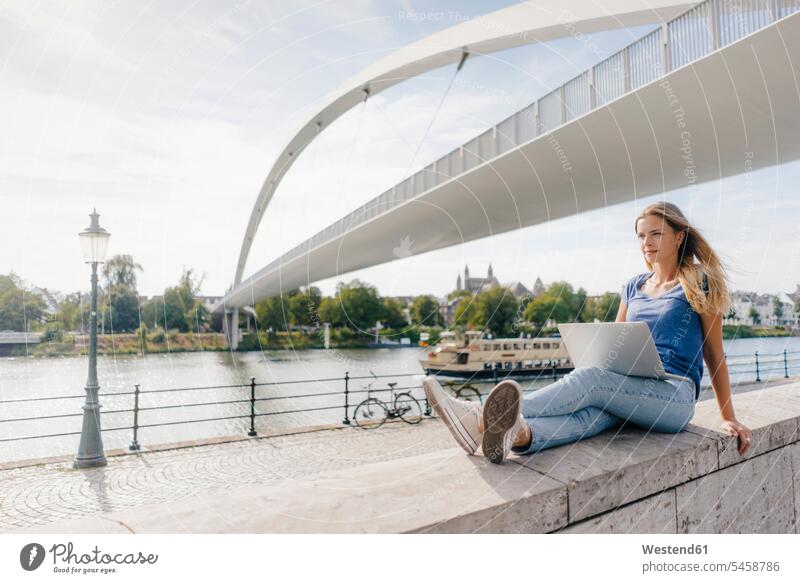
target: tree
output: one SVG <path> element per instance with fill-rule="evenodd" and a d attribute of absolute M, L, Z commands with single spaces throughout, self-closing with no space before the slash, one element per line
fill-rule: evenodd
<path fill-rule="evenodd" d="M 288 331 L 292 324 L 292 314 L 290 309 L 290 305 L 294 297 L 300 294 L 295 294 L 291 296 L 288 293 L 264 299 L 256 304 L 255 308 L 258 324 L 260 329 L 265 330 L 271 329 L 284 331 Z"/>
<path fill-rule="evenodd" d="M 11 272 L 8 276 L 0 276 L 0 330 L 27 331 L 37 326 L 46 316 L 46 307 L 43 300 L 37 295 L 27 292 L 22 286 L 21 280 Z"/>
<path fill-rule="evenodd" d="M 523 317 L 538 326 L 543 326 L 549 318 L 559 322 L 574 321 L 583 311 L 583 301 L 580 293 L 576 295 L 572 290 L 572 286 L 565 282 L 556 282 L 549 285 L 543 293 L 530 302 Z"/>
<path fill-rule="evenodd" d="M 166 289 L 162 300 L 154 302 L 154 308 L 155 320 L 164 325 L 165 329 L 171 329 L 175 328 L 182 332 L 195 331 L 201 331 L 207 328 L 211 315 L 201 301 L 195 297 L 199 291 L 200 287 L 205 276 L 199 277 L 195 276 L 193 270 L 184 268 L 181 276 L 178 285 Z M 146 312 L 150 317 L 151 311 L 149 306 Z M 149 322 L 149 318 L 145 322 Z"/>
<path fill-rule="evenodd" d="M 326 297 L 321 300 L 318 311 L 319 317 L 319 324 L 328 323 L 334 327 L 344 326 L 345 322 L 344 315 L 339 303 L 338 298 Z"/>
<path fill-rule="evenodd" d="M 504 287 L 497 286 L 476 295 L 476 311 L 471 323 L 483 328 L 487 328 L 497 336 L 508 336 L 513 334 L 517 309 L 517 300 L 511 291 Z"/>
<path fill-rule="evenodd" d="M 105 320 L 104 329 L 114 332 L 129 332 L 138 329 L 140 324 L 140 316 L 139 312 L 140 308 L 138 295 L 135 289 L 131 290 L 121 285 L 114 285 L 104 293 L 104 300 L 105 310 L 103 310 L 103 316 Z"/>
<path fill-rule="evenodd" d="M 403 306 L 400 301 L 394 298 L 382 298 L 381 301 L 382 307 L 379 319 L 384 327 L 395 329 L 399 329 L 404 327 L 407 325 L 407 321 L 403 311 Z"/>
<path fill-rule="evenodd" d="M 102 276 L 104 280 L 99 308 L 103 319 L 103 330 L 109 329 L 114 332 L 128 332 L 138 329 L 140 324 L 140 309 L 137 288 L 137 272 L 143 272 L 142 266 L 134 261 L 132 255 L 115 255 L 106 261 L 102 269 Z"/>
<path fill-rule="evenodd" d="M 415 324 L 429 326 L 439 326 L 443 325 L 443 319 L 439 307 L 439 302 L 433 295 L 422 295 L 414 298 L 410 309 L 412 320 Z"/>
<path fill-rule="evenodd" d="M 473 294 L 468 290 L 463 289 L 461 290 L 457 290 L 453 291 L 448 294 L 447 299 L 450 301 L 458 297 L 471 297 Z"/>
<path fill-rule="evenodd" d="M 142 266 L 134 261 L 132 255 L 116 255 L 107 260 L 103 266 L 102 270 L 102 274 L 105 280 L 105 287 L 110 288 L 116 286 L 122 286 L 128 289 L 136 290 L 137 286 L 137 272 L 143 272 Z"/>
<path fill-rule="evenodd" d="M 337 286 L 336 296 L 329 301 L 323 300 L 320 306 L 320 318 L 322 322 L 328 322 L 336 326 L 345 326 L 355 330 L 364 332 L 373 327 L 382 315 L 383 305 L 375 287 L 359 280 L 355 279 L 346 284 L 341 281 Z"/>
<path fill-rule="evenodd" d="M 453 318 L 454 319 L 453 324 L 456 325 L 465 326 L 475 321 L 475 318 L 477 310 L 476 297 L 470 294 L 467 296 L 463 296 L 455 308 Z"/>
<path fill-rule="evenodd" d="M 773 296 L 773 313 L 776 318 L 777 323 L 780 324 L 780 322 L 783 317 L 783 311 L 784 305 L 778 296 Z"/>
<path fill-rule="evenodd" d="M 291 323 L 296 326 L 313 326 L 317 324 L 317 317 L 320 304 L 322 300 L 321 291 L 316 287 L 312 286 L 306 291 L 298 291 L 289 297 L 289 310 L 291 317 Z"/>
<path fill-rule="evenodd" d="M 601 321 L 608 322 L 615 321 L 618 310 L 621 302 L 619 293 L 614 292 L 606 292 L 594 300 L 590 308 L 587 308 L 587 312 L 591 314 L 591 318 L 583 321 L 592 321 L 595 317 Z"/>
<path fill-rule="evenodd" d="M 759 313 L 754 306 L 751 306 L 748 314 L 754 325 L 755 324 L 760 324 L 760 315 Z"/>
<path fill-rule="evenodd" d="M 67 295 L 59 305 L 59 310 L 56 316 L 56 320 L 64 330 L 73 331 L 87 332 L 89 319 L 90 304 L 89 301 L 83 301 L 81 291 L 76 293 Z"/>

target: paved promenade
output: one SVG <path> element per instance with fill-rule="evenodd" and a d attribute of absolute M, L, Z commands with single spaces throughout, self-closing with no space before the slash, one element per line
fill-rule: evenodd
<path fill-rule="evenodd" d="M 107 451 L 108 465 L 102 468 L 74 470 L 69 456 L 22 467 L 0 466 L 0 532 L 169 501 L 219 492 L 239 486 L 309 480 L 323 472 L 353 468 L 388 460 L 405 458 L 452 448 L 456 446 L 443 424 L 437 418 L 426 418 L 414 426 L 399 422 L 388 423 L 379 429 L 371 430 L 342 426 L 288 435 L 236 438 L 232 441 L 200 445 L 162 446 L 162 450 L 128 454 Z M 795 378 L 733 387 L 734 395 L 799 380 Z M 701 400 L 714 399 L 710 388 L 701 392 Z"/>
<path fill-rule="evenodd" d="M 222 492 L 231 487 L 311 478 L 323 471 L 352 467 L 422 454 L 453 447 L 454 443 L 444 425 L 436 419 L 428 418 L 413 426 L 401 422 L 389 423 L 375 430 L 346 427 L 282 436 L 255 438 L 224 443 L 109 457 L 107 466 L 103 468 L 76 470 L 66 461 L 0 471 L 0 532 L 111 511 L 217 492 Z"/>

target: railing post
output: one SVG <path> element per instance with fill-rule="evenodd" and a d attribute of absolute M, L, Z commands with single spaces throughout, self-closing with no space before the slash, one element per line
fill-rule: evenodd
<path fill-rule="evenodd" d="M 785 377 L 783 378 L 788 378 L 788 374 L 787 357 L 787 350 L 785 349 L 783 351 L 784 363 L 784 367 Z"/>
<path fill-rule="evenodd" d="M 350 425 L 350 421 L 348 413 L 349 405 L 349 371 L 346 370 L 344 380 L 345 414 L 343 424 Z"/>
<path fill-rule="evenodd" d="M 258 436 L 254 426 L 255 414 L 255 385 L 256 387 L 255 377 L 250 377 L 250 427 L 247 435 L 251 437 Z"/>
<path fill-rule="evenodd" d="M 138 442 L 138 419 L 139 401 L 140 385 L 136 384 L 135 386 L 134 399 L 134 409 L 133 432 L 133 438 L 131 443 L 129 447 L 129 451 L 140 451 L 140 445 Z"/>
<path fill-rule="evenodd" d="M 426 394 L 425 403 L 425 408 L 424 415 L 430 417 L 431 413 L 430 404 Z M 428 368 L 429 369 L 425 369 L 426 376 L 430 376 L 430 369 Z"/>
<path fill-rule="evenodd" d="M 556 363 L 551 361 L 552 372 L 552 376 L 553 380 L 555 380 L 557 375 L 556 376 L 556 372 L 557 368 Z"/>
<path fill-rule="evenodd" d="M 755 355 L 756 373 L 756 382 L 761 382 L 760 375 L 759 365 L 758 356 L 758 351 L 755 351 Z"/>

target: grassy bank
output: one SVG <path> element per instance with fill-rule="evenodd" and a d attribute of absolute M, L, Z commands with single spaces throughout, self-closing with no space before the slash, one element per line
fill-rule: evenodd
<path fill-rule="evenodd" d="M 135 333 L 98 336 L 98 354 L 103 355 L 122 355 L 214 351 L 226 351 L 223 333 L 188 333 L 156 331 L 146 334 L 144 338 Z M 257 335 L 253 332 L 243 334 L 238 351 L 267 350 L 300 350 L 325 348 L 321 333 L 294 331 L 270 333 L 261 332 Z M 65 334 L 61 339 L 27 346 L 18 346 L 11 352 L 11 356 L 47 357 L 78 356 L 87 354 L 88 335 Z M 723 326 L 724 339 L 792 336 L 791 332 L 780 327 L 770 328 L 755 328 L 748 326 Z M 354 349 L 367 348 L 373 337 L 345 329 L 331 330 L 331 347 L 339 349 Z M 417 330 L 408 334 L 415 346 L 419 337 Z M 432 339 L 434 343 L 438 340 L 438 332 Z"/>
<path fill-rule="evenodd" d="M 781 337 L 792 336 L 792 332 L 782 327 L 756 328 L 749 326 L 742 325 L 738 326 L 732 325 L 723 325 L 723 339 L 745 338 L 768 337 Z"/>

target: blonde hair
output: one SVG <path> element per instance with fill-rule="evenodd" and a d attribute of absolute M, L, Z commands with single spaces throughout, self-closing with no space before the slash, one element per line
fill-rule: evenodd
<path fill-rule="evenodd" d="M 685 236 L 678 249 L 678 277 L 690 305 L 699 314 L 719 314 L 726 317 L 732 305 L 727 283 L 726 269 L 719 257 L 699 230 L 691 225 L 686 217 L 675 204 L 663 201 L 659 201 L 647 206 L 636 219 L 634 225 L 635 232 L 639 220 L 649 215 L 657 217 L 667 224 L 677 233 L 684 232 Z M 706 295 L 702 286 L 704 273 L 705 273 L 709 290 Z M 645 257 L 645 262 L 649 270 L 653 271 L 653 265 Z"/>

